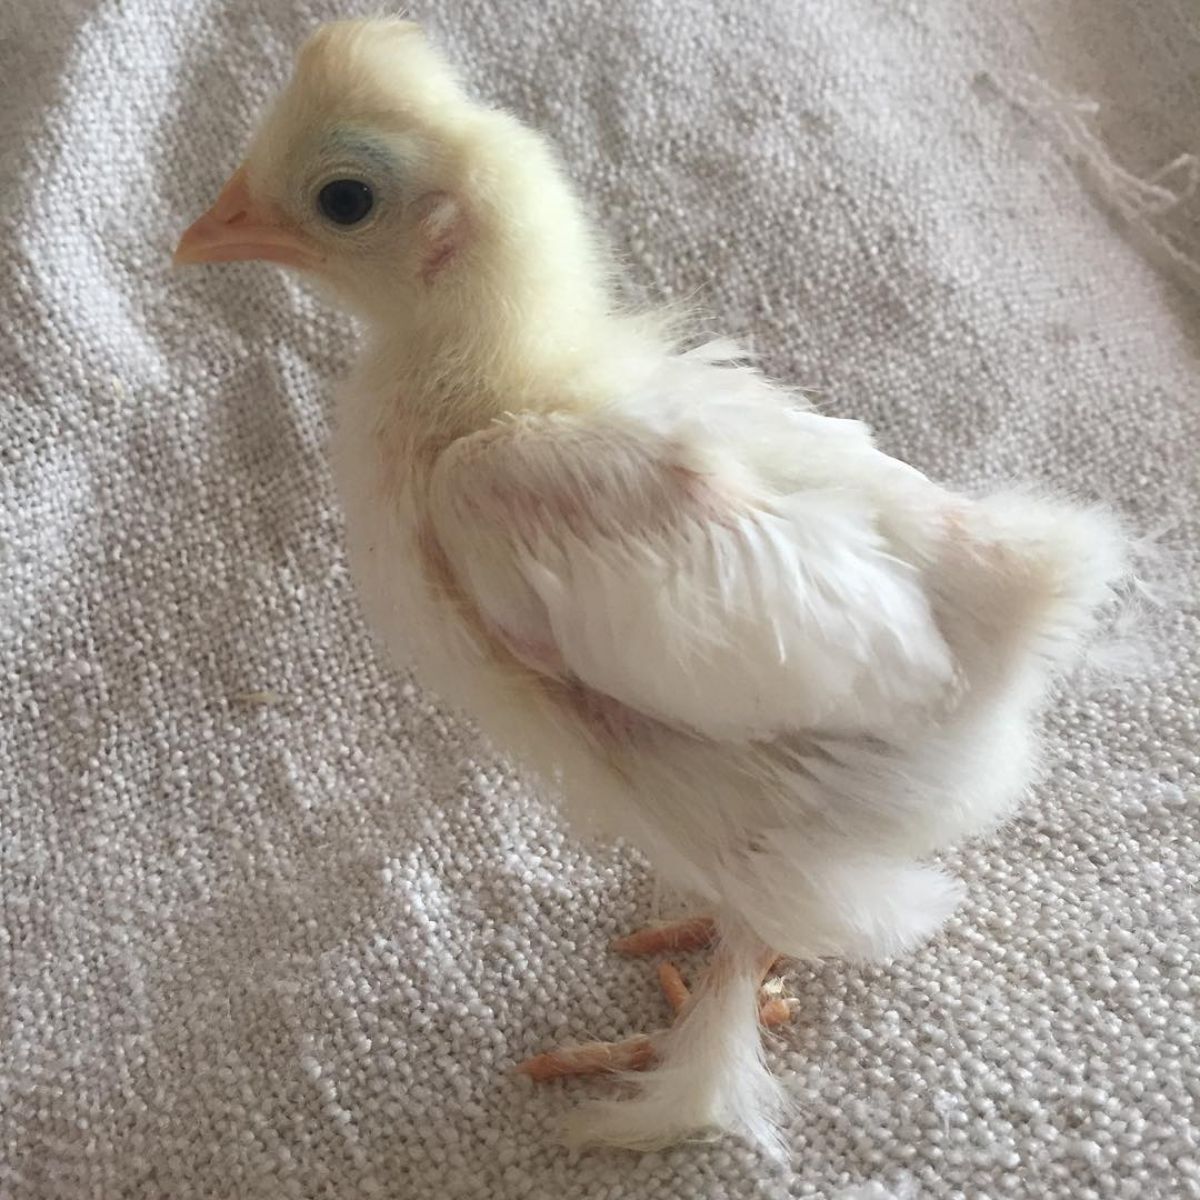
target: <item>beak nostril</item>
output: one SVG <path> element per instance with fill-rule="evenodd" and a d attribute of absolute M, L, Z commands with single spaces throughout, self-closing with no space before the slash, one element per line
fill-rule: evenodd
<path fill-rule="evenodd" d="M 258 259 L 306 269 L 317 267 L 321 258 L 304 234 L 280 207 L 267 200 L 259 201 L 250 192 L 240 168 L 221 191 L 212 207 L 195 221 L 182 235 L 174 260 L 180 264 Z"/>

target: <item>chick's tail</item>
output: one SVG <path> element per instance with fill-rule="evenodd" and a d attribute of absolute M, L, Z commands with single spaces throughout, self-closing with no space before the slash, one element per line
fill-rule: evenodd
<path fill-rule="evenodd" d="M 779 1158 L 783 1152 L 777 1125 L 785 1107 L 784 1093 L 765 1062 L 759 1024 L 759 984 L 775 955 L 744 928 L 724 928 L 707 974 L 675 1024 L 656 1041 L 656 1067 L 645 1073 L 626 1077 L 634 1095 L 627 1099 L 598 1101 L 581 1107 L 570 1119 L 567 1138 L 576 1145 L 610 1145 L 648 1151 L 685 1140 L 735 1133 Z"/>
<path fill-rule="evenodd" d="M 985 691 L 989 675 L 1001 687 L 1021 677 L 1035 684 L 1046 675 L 1073 665 L 1101 632 L 1103 615 L 1132 579 L 1133 548 L 1129 536 L 1115 516 L 1107 510 L 1021 492 L 1009 493 L 974 502 L 953 521 L 934 575 L 939 621 L 976 688 Z"/>

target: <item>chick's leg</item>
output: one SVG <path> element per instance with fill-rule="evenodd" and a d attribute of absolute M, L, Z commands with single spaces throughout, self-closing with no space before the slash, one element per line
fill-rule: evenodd
<path fill-rule="evenodd" d="M 610 1145 L 649 1150 L 717 1130 L 737 1132 L 782 1154 L 777 1124 L 786 1106 L 786 1097 L 761 1053 L 760 982 L 777 957 L 735 919 L 722 927 L 721 938 L 694 994 L 688 995 L 677 970 L 659 972 L 669 999 L 682 1007 L 673 1025 L 653 1038 L 654 1069 L 628 1075 L 621 1095 L 591 1101 L 572 1113 L 567 1122 L 567 1140 L 577 1145 Z"/>
<path fill-rule="evenodd" d="M 516 1070 L 539 1082 L 560 1078 L 647 1069 L 655 1060 L 654 1042 L 649 1036 L 640 1035 L 617 1042 L 589 1042 L 565 1047 L 525 1060 Z M 670 951 L 689 951 L 707 946 L 715 939 L 716 929 L 712 918 L 687 919 L 647 928 L 613 942 L 611 947 L 620 953 L 638 956 Z M 659 984 L 676 1020 L 683 1015 L 691 999 L 691 993 L 678 968 L 672 962 L 662 962 L 658 969 Z M 793 1002 L 781 996 L 768 996 L 763 994 L 759 1009 L 759 1021 L 766 1028 L 776 1027 L 789 1021 L 793 1013 Z M 759 964 L 759 983 L 760 987 L 779 960 L 773 952 L 763 954 Z"/>

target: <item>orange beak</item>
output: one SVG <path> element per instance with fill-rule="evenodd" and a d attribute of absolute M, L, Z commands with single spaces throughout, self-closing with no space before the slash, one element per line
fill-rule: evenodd
<path fill-rule="evenodd" d="M 235 172 L 222 190 L 213 206 L 184 232 L 174 253 L 173 261 L 176 265 L 241 260 L 264 260 L 304 269 L 316 268 L 322 260 L 317 248 L 276 206 L 253 201 L 243 166 Z"/>

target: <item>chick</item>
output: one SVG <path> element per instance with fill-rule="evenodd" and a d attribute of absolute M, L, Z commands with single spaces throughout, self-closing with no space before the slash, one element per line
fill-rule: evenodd
<path fill-rule="evenodd" d="M 703 1131 L 729 1130 L 773 1146 L 783 1097 L 761 1054 L 759 981 L 777 956 L 880 959 L 910 950 L 936 931 L 957 904 L 960 885 L 921 859 L 1004 819 L 1032 776 L 1035 717 L 1051 677 L 1074 657 L 1125 569 L 1124 536 L 1114 519 L 1098 510 L 1015 492 L 976 501 L 946 490 L 877 449 L 862 423 L 826 417 L 755 372 L 725 341 L 683 351 L 667 320 L 623 307 L 613 262 L 546 141 L 509 115 L 471 100 L 451 68 L 410 21 L 339 22 L 317 30 L 217 203 L 181 237 L 178 263 L 263 259 L 305 271 L 364 321 L 366 348 L 339 398 L 333 462 L 345 510 L 349 555 L 366 611 L 387 645 L 545 779 L 559 781 L 568 813 L 640 847 L 671 886 L 694 896 L 710 917 L 632 938 L 631 952 L 714 941 L 712 966 L 690 998 L 672 967 L 661 972 L 679 1019 L 653 1037 L 551 1053 L 525 1066 L 537 1078 L 602 1068 L 653 1068 L 631 1077 L 632 1095 L 583 1107 L 573 1123 L 578 1140 L 650 1149 Z"/>

